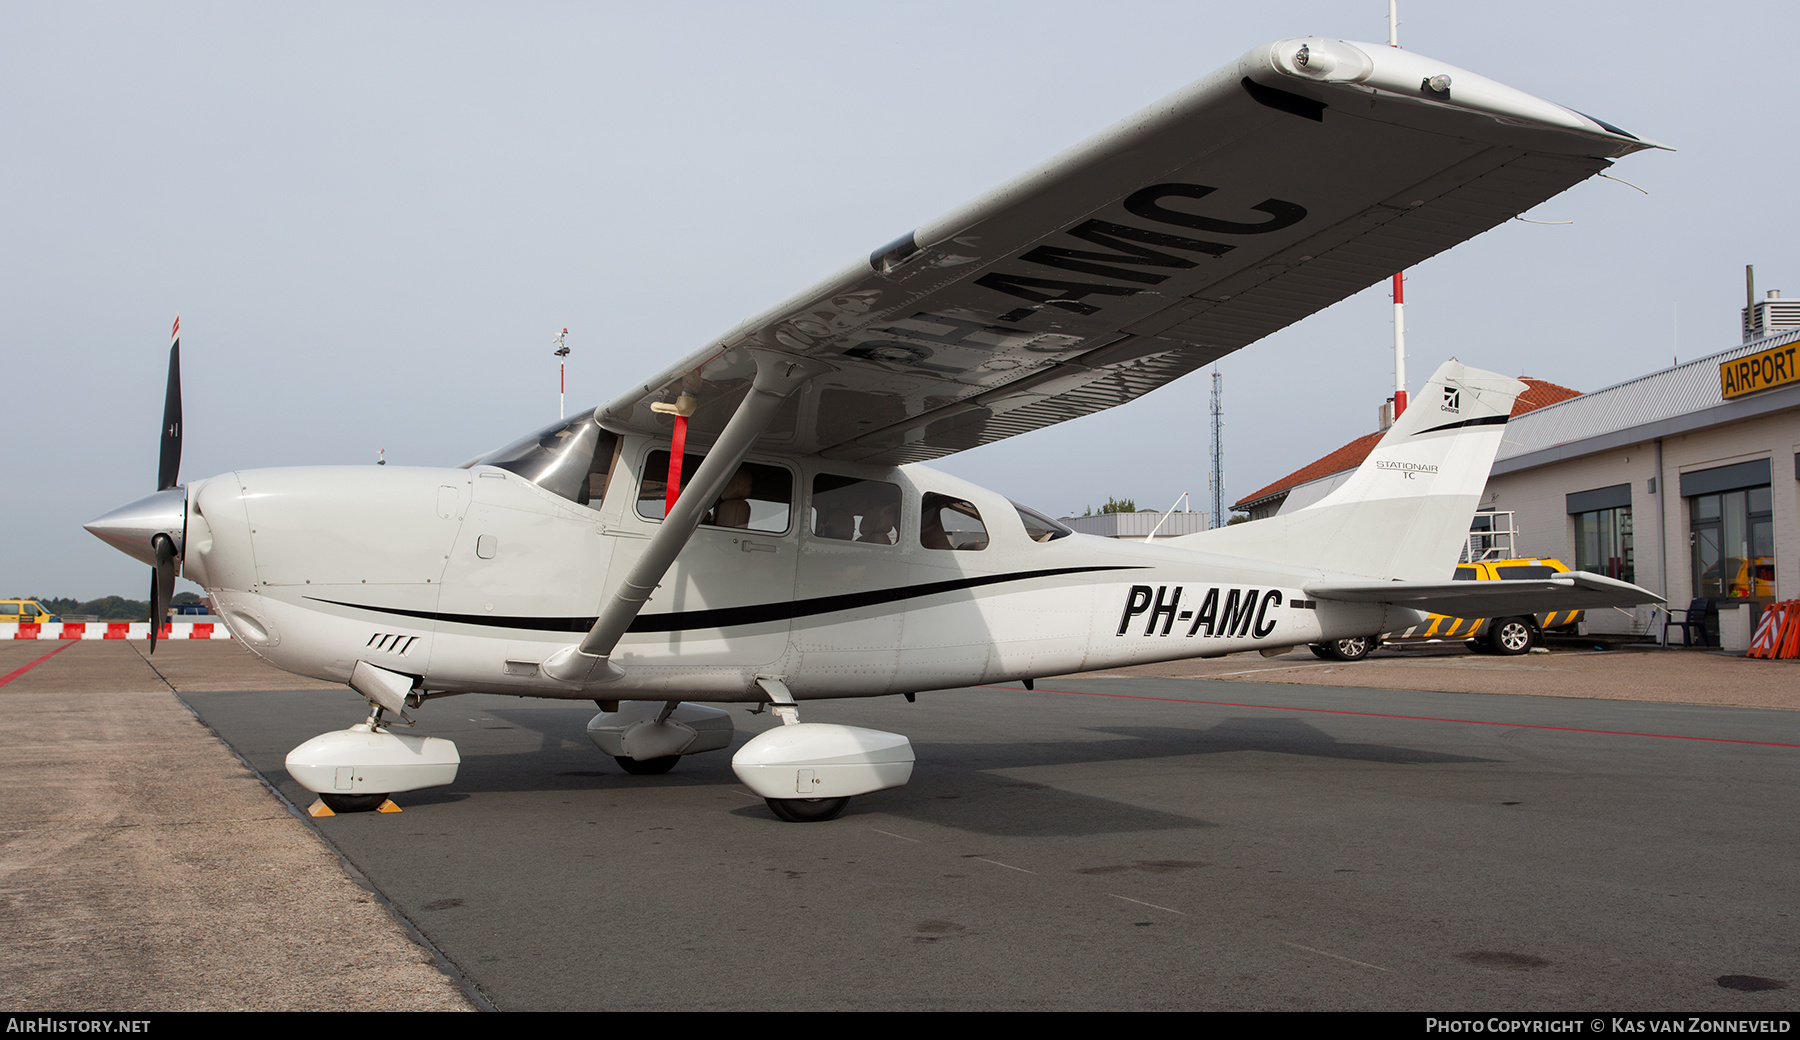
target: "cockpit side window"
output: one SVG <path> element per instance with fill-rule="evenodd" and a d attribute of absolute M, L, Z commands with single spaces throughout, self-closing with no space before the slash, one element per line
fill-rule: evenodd
<path fill-rule="evenodd" d="M 700 522 L 704 526 L 743 529 L 780 535 L 788 530 L 792 505 L 792 473 L 783 467 L 750 462 L 742 463 Z M 670 453 L 665 448 L 649 452 L 640 484 L 636 509 L 639 515 L 647 519 L 660 520 L 665 517 Z M 682 484 L 685 488 L 699 468 L 705 456 L 683 453 Z"/>
<path fill-rule="evenodd" d="M 618 437 L 595 424 L 592 412 L 549 426 L 475 460 L 467 465 L 490 465 L 516 473 L 546 490 L 581 505 L 597 504 L 604 493 L 617 451 Z"/>
<path fill-rule="evenodd" d="M 920 544 L 927 549 L 966 551 L 977 551 L 987 549 L 989 542 L 988 532 L 977 508 L 970 502 L 935 493 L 926 493 L 923 497 L 920 536 Z"/>
<path fill-rule="evenodd" d="M 1074 534 L 1073 530 L 1041 513 L 1016 502 L 1012 502 L 1026 531 L 1027 536 L 1034 542 L 1048 542 Z"/>

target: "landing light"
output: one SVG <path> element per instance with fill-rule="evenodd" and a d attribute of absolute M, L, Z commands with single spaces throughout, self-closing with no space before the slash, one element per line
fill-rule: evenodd
<path fill-rule="evenodd" d="M 1304 43 L 1293 56 L 1293 63 L 1297 69 L 1311 76 L 1320 77 L 1328 76 L 1337 69 L 1338 61 L 1326 50 L 1316 50 Z"/>

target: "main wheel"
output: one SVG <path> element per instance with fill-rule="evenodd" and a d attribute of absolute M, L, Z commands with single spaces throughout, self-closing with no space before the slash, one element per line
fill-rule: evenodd
<path fill-rule="evenodd" d="M 1320 656 L 1342 661 L 1356 661 L 1367 657 L 1379 642 L 1375 636 L 1343 638 L 1323 645 L 1326 652 Z"/>
<path fill-rule="evenodd" d="M 388 794 L 363 794 L 351 795 L 322 793 L 318 796 L 332 812 L 341 814 L 367 812 L 377 810 L 388 798 Z"/>
<path fill-rule="evenodd" d="M 634 775 L 658 775 L 666 773 L 672 769 L 678 761 L 680 756 L 673 755 L 641 760 L 615 755 L 616 762 L 627 772 Z"/>
<path fill-rule="evenodd" d="M 787 799 L 765 798 L 766 803 L 777 817 L 788 822 L 822 822 L 836 818 L 848 805 L 849 797 L 816 799 Z"/>
<path fill-rule="evenodd" d="M 1523 655 L 1529 651 L 1535 638 L 1535 629 L 1530 619 L 1523 617 L 1500 618 L 1490 622 L 1489 645 L 1494 653 L 1505 656 Z"/>

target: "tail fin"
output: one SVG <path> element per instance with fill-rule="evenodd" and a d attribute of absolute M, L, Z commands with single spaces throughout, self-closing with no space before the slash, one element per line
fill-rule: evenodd
<path fill-rule="evenodd" d="M 1449 361 L 1442 365 L 1353 475 L 1324 499 L 1292 513 L 1173 539 L 1170 543 L 1201 551 L 1268 561 L 1323 572 L 1412 581 L 1449 580 L 1495 457 L 1515 398 L 1526 388 L 1521 381 Z"/>

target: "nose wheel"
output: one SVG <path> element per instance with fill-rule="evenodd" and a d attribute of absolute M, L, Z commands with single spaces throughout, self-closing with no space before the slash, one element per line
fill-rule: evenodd
<path fill-rule="evenodd" d="M 388 793 L 345 795 L 330 793 L 319 793 L 320 800 L 335 814 L 344 814 L 376 811 L 388 800 Z"/>

